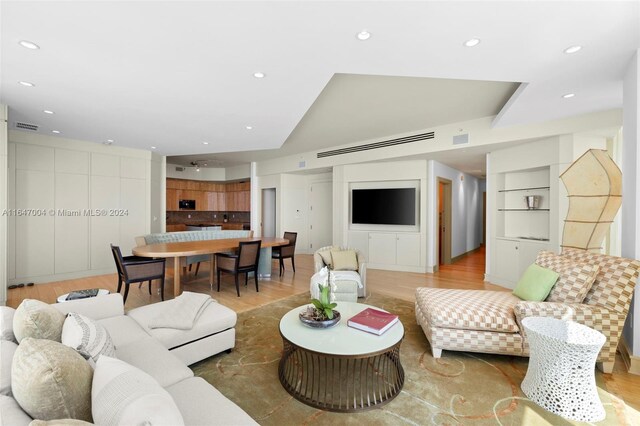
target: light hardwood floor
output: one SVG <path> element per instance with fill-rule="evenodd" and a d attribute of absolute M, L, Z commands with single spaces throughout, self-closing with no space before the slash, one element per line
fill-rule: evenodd
<path fill-rule="evenodd" d="M 311 255 L 296 255 L 296 274 L 293 273 L 289 262 L 285 261 L 285 273 L 279 278 L 277 262 L 272 264 L 272 279 L 259 281 L 259 292 L 255 292 L 255 283 L 251 280 L 246 288 L 241 280 L 241 297 L 237 297 L 233 277 L 224 274 L 220 292 L 216 292 L 216 286 L 211 293 L 208 281 L 208 263 L 202 263 L 198 276 L 194 278 L 192 273 L 182 280 L 184 290 L 211 294 L 214 299 L 238 312 L 249 310 L 297 294 L 309 292 L 309 279 L 313 273 L 313 260 Z M 454 264 L 442 266 L 437 273 L 429 274 L 388 271 L 368 269 L 367 274 L 367 283 L 368 291 L 413 302 L 416 287 L 425 287 L 500 290 L 506 289 L 483 281 L 484 271 L 484 251 L 479 250 L 463 258 Z M 16 307 L 25 298 L 39 299 L 48 303 L 54 303 L 58 296 L 77 289 L 102 288 L 115 292 L 117 288 L 117 279 L 115 274 L 111 274 L 79 279 L 56 282 L 8 290 L 8 306 Z M 627 404 L 635 409 L 640 411 L 640 376 L 630 374 L 626 372 L 621 358 L 617 356 L 613 374 L 604 376 L 608 391 L 622 398 Z M 158 284 L 154 282 L 150 296 L 147 284 L 131 286 L 125 308 L 130 309 L 159 301 Z M 168 267 L 165 288 L 165 298 L 172 298 L 172 269 Z"/>

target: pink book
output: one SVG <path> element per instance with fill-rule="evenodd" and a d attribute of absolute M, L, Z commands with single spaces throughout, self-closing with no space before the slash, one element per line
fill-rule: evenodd
<path fill-rule="evenodd" d="M 398 316 L 390 313 L 375 309 L 367 308 L 351 318 L 347 322 L 348 326 L 371 333 L 378 335 L 381 335 L 394 325 L 398 320 Z"/>

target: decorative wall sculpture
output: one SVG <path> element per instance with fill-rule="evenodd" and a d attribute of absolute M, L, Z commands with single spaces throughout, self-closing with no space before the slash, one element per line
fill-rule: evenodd
<path fill-rule="evenodd" d="M 607 232 L 622 203 L 622 175 L 621 171 L 605 150 L 590 149 L 579 158 L 560 176 L 567 190 L 569 199 L 569 208 L 565 222 L 561 247 L 570 247 L 599 252 Z"/>

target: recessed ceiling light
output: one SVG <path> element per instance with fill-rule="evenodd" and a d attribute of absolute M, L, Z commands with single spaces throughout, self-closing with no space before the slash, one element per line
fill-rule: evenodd
<path fill-rule="evenodd" d="M 36 85 L 30 82 L 24 81 L 19 81 L 19 85 L 20 84 L 27 87 L 33 87 Z"/>
<path fill-rule="evenodd" d="M 252 75 L 256 78 L 264 78 L 265 76 L 265 74 L 261 72 L 256 72 Z"/>
<path fill-rule="evenodd" d="M 210 143 L 208 142 L 202 142 L 203 145 L 207 145 Z"/>
<path fill-rule="evenodd" d="M 29 49 L 36 50 L 40 48 L 38 45 L 32 42 L 26 40 L 22 40 L 18 42 L 23 47 Z"/>
<path fill-rule="evenodd" d="M 246 126 L 245 128 L 248 130 L 252 130 L 254 128 L 251 126 Z"/>
<path fill-rule="evenodd" d="M 477 38 L 473 38 L 464 42 L 464 46 L 468 47 L 472 47 L 477 46 L 480 42 L 481 40 Z"/>
<path fill-rule="evenodd" d="M 158 148 L 155 146 L 151 146 L 151 150 L 152 149 L 154 150 Z"/>
<path fill-rule="evenodd" d="M 60 131 L 56 130 L 52 130 L 52 133 L 56 134 L 60 134 Z"/>
<path fill-rule="evenodd" d="M 568 54 L 572 54 L 577 52 L 581 50 L 582 48 L 583 47 L 579 45 L 575 45 L 569 47 L 564 50 L 564 53 Z"/>
<path fill-rule="evenodd" d="M 371 33 L 370 33 L 367 31 L 364 30 L 357 33 L 356 36 L 359 40 L 363 41 L 367 40 L 371 37 Z"/>
<path fill-rule="evenodd" d="M 574 97 L 576 95 L 573 93 L 568 93 L 561 96 L 566 99 Z"/>
<path fill-rule="evenodd" d="M 54 114 L 54 112 L 50 110 L 44 110 L 42 111 L 46 114 Z"/>
<path fill-rule="evenodd" d="M 108 144 L 109 143 L 113 143 L 115 141 L 112 139 L 107 139 Z"/>

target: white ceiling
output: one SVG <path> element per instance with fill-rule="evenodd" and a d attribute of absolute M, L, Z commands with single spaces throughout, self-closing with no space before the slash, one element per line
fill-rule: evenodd
<path fill-rule="evenodd" d="M 10 105 L 10 128 L 17 120 L 40 125 L 41 134 L 59 130 L 60 136 L 97 142 L 113 139 L 116 145 L 145 149 L 156 146 L 159 153 L 167 155 L 202 154 L 281 148 L 300 152 L 350 142 L 412 130 L 402 126 L 425 128 L 437 124 L 461 108 L 442 110 L 444 117 L 414 115 L 401 122 L 376 118 L 398 108 L 393 104 L 370 105 L 364 102 L 356 112 L 341 107 L 359 103 L 353 98 L 313 105 L 328 83 L 337 73 L 344 96 L 352 96 L 380 76 L 390 76 L 528 83 L 499 118 L 498 127 L 537 122 L 622 106 L 622 74 L 640 43 L 638 1 L 546 2 L 527 1 L 469 2 L 332 2 L 316 1 L 288 2 L 158 2 L 148 1 L 122 2 L 4 1 L 0 3 L 2 40 L 0 102 Z M 297 126 L 308 110 L 327 119 L 336 119 L 336 126 Z M 17 45 L 21 39 L 39 44 L 40 50 L 29 50 Z M 354 35 L 365 28 L 373 34 L 368 41 L 359 41 Z M 464 40 L 478 36 L 482 42 L 474 48 L 463 47 Z M 562 50 L 576 44 L 584 46 L 580 52 L 568 56 Z M 374 87 L 381 98 L 394 95 L 387 87 Z M 435 105 L 446 100 L 446 93 L 439 92 L 433 95 Z M 388 87 L 399 89 L 402 83 L 421 79 L 398 79 Z M 252 77 L 257 70 L 267 74 L 262 80 Z M 22 87 L 19 80 L 33 82 L 36 87 Z M 576 92 L 575 98 L 563 99 L 561 94 Z M 372 118 L 368 126 L 359 124 L 368 116 Z M 45 108 L 56 112 L 52 115 L 41 113 Z M 349 127 L 350 115 L 357 118 Z"/>

